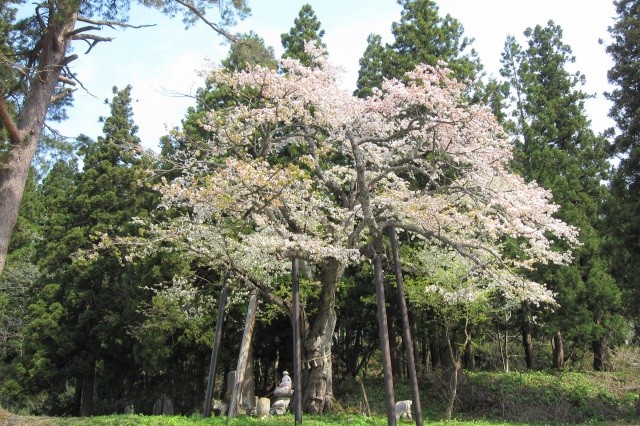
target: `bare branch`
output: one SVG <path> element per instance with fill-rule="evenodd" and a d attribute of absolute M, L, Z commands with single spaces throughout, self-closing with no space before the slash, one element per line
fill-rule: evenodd
<path fill-rule="evenodd" d="M 430 239 L 434 239 L 457 251 L 459 254 L 473 261 L 475 265 L 482 268 L 486 267 L 486 263 L 481 261 L 471 250 L 480 250 L 489 254 L 498 261 L 502 263 L 500 255 L 486 246 L 478 245 L 474 245 L 457 242 L 439 233 L 433 232 L 417 226 L 393 221 L 389 221 L 381 225 L 385 228 L 392 226 Z"/>
<path fill-rule="evenodd" d="M 66 84 L 73 86 L 77 86 L 75 85 L 77 84 L 75 80 L 65 76 L 61 75 L 62 76 L 59 76 L 58 80 L 63 83 Z"/>
<path fill-rule="evenodd" d="M 67 88 L 56 94 L 51 97 L 51 102 L 52 104 L 58 102 L 67 97 L 71 95 L 76 89 L 68 88 Z"/>
<path fill-rule="evenodd" d="M 103 28 L 96 26 L 85 26 L 76 29 L 66 34 L 67 37 L 71 37 L 73 40 L 73 37 L 84 32 L 91 31 L 99 31 Z"/>
<path fill-rule="evenodd" d="M 9 135 L 10 142 L 14 145 L 18 145 L 22 142 L 22 138 L 21 133 L 18 128 L 9 111 L 6 103 L 4 98 L 0 96 L 0 120 L 6 129 Z M 2 91 L 2 85 L 0 85 L 0 94 Z"/>
<path fill-rule="evenodd" d="M 92 40 L 95 42 L 109 42 L 115 39 L 114 37 L 106 37 L 100 36 L 93 34 L 80 34 L 72 37 L 72 40 L 84 40 L 82 41 Z"/>
<path fill-rule="evenodd" d="M 258 289 L 258 290 L 263 298 L 279 307 L 289 314 L 291 311 L 291 307 L 289 303 L 280 297 L 276 295 L 266 286 L 258 281 L 251 278 L 243 271 L 237 268 L 233 265 L 229 265 L 229 270 L 231 270 L 235 276 L 242 278 L 245 282 L 249 284 L 254 288 Z"/>
<path fill-rule="evenodd" d="M 193 13 L 201 20 L 205 23 L 215 31 L 229 40 L 234 43 L 238 42 L 237 38 L 219 26 L 214 23 L 210 22 L 198 8 L 193 4 L 186 0 L 176 0 L 177 3 L 182 5 L 188 9 Z"/>
<path fill-rule="evenodd" d="M 62 63 L 62 66 L 66 66 L 73 61 L 79 58 L 77 54 L 74 54 L 66 57 L 65 57 Z"/>
<path fill-rule="evenodd" d="M 100 42 L 108 42 L 112 41 L 115 37 L 106 37 L 98 36 L 94 34 L 79 34 L 70 38 L 73 40 L 82 40 L 88 43 L 89 47 L 85 54 L 87 54 Z M 88 40 L 92 40 L 91 42 Z"/>
<path fill-rule="evenodd" d="M 79 79 L 75 77 L 73 73 L 68 69 L 64 69 L 69 77 L 64 77 L 76 83 L 72 84 L 73 83 L 68 83 L 73 85 L 78 84 L 86 93 L 95 98 L 98 98 L 88 90 Z"/>
<path fill-rule="evenodd" d="M 126 28 L 132 28 L 136 29 L 156 26 L 156 24 L 148 24 L 134 25 L 119 21 L 113 21 L 97 20 L 91 19 L 87 17 L 79 16 L 77 21 L 86 23 L 102 27 L 107 26 L 115 29 L 115 27 Z"/>
<path fill-rule="evenodd" d="M 36 18 L 39 26 L 42 31 L 45 31 L 46 27 L 46 25 L 40 13 L 40 8 L 45 8 L 47 7 L 42 4 L 36 4 L 35 13 Z"/>

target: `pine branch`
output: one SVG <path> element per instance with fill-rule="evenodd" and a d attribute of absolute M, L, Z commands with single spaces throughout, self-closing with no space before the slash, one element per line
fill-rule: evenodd
<path fill-rule="evenodd" d="M 81 40 L 86 42 L 90 45 L 85 54 L 88 54 L 98 43 L 103 42 L 108 42 L 112 41 L 115 37 L 106 37 L 98 36 L 94 34 L 79 34 L 81 35 L 76 35 L 71 38 L 73 40 Z"/>
<path fill-rule="evenodd" d="M 182 5 L 188 9 L 194 14 L 201 20 L 215 31 L 226 38 L 230 41 L 234 43 L 238 42 L 237 38 L 235 37 L 219 26 L 209 21 L 199 9 L 193 4 L 185 0 L 176 0 L 177 3 Z"/>
<path fill-rule="evenodd" d="M 114 29 L 117 27 L 124 28 L 132 28 L 136 29 L 156 26 L 156 24 L 150 24 L 134 25 L 126 23 L 127 22 L 114 21 L 96 20 L 81 16 L 76 19 L 80 22 L 83 22 L 101 27 L 107 26 Z M 75 30 L 75 32 L 79 30 Z"/>
<path fill-rule="evenodd" d="M 21 133 L 20 132 L 8 109 L 5 99 L 2 97 L 0 97 L 0 120 L 3 124 L 7 131 L 9 135 L 10 142 L 14 145 L 19 145 L 22 141 Z M 2 85 L 0 85 L 0 94 L 2 91 Z"/>
<path fill-rule="evenodd" d="M 76 89 L 68 88 L 66 88 L 51 97 L 51 103 L 53 104 L 71 95 Z"/>

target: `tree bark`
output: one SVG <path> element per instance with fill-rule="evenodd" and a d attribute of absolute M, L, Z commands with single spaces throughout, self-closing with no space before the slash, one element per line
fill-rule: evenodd
<path fill-rule="evenodd" d="M 473 348 L 472 337 L 470 330 L 469 332 L 469 336 L 464 348 L 463 362 L 464 362 L 465 369 L 470 370 L 475 370 L 475 361 Z"/>
<path fill-rule="evenodd" d="M 389 336 L 390 357 L 392 369 L 392 372 L 394 380 L 401 380 L 403 376 L 402 368 L 400 360 L 400 348 L 398 343 L 395 318 L 392 312 L 388 317 L 388 321 L 387 325 Z M 391 298 L 390 293 L 387 297 Z"/>
<path fill-rule="evenodd" d="M 532 336 L 530 332 L 526 327 L 522 331 L 522 340 L 525 358 L 525 361 L 527 370 L 533 370 L 533 349 Z"/>
<path fill-rule="evenodd" d="M 76 377 L 76 381 L 74 395 L 74 402 L 72 414 L 75 417 L 80 417 L 81 408 L 82 400 L 82 396 L 83 380 L 82 375 L 78 374 Z"/>
<path fill-rule="evenodd" d="M 611 371 L 610 360 L 610 356 L 609 351 L 604 338 L 592 341 L 593 359 L 593 367 L 594 371 Z"/>
<path fill-rule="evenodd" d="M 293 397 L 294 407 L 294 423 L 297 425 L 302 423 L 302 402 L 301 393 L 302 385 L 301 374 L 300 319 L 299 279 L 298 275 L 299 271 L 299 260 L 294 258 L 292 261 L 292 316 L 293 338 L 293 353 L 294 375 L 294 393 Z"/>
<path fill-rule="evenodd" d="M 391 243 L 393 261 L 397 287 L 398 299 L 400 310 L 400 315 L 402 320 L 403 338 L 406 354 L 408 371 L 412 390 L 413 404 L 415 415 L 415 419 L 417 426 L 422 426 L 424 422 L 422 413 L 416 367 L 416 363 L 414 355 L 414 347 L 411 335 L 409 317 L 404 287 L 404 283 L 400 261 L 397 235 L 394 228 L 392 227 L 388 230 Z"/>
<path fill-rule="evenodd" d="M 223 285 L 219 301 L 219 306 L 217 315 L 215 332 L 208 376 L 207 385 L 204 408 L 204 417 L 210 417 L 213 389 L 215 378 L 215 373 L 219 349 L 221 341 L 223 321 L 224 321 L 224 314 L 227 298 L 228 288 L 227 283 L 229 274 L 225 273 L 223 280 Z"/>
<path fill-rule="evenodd" d="M 429 342 L 429 348 L 431 359 L 432 370 L 435 371 L 442 368 L 442 359 L 440 355 L 440 347 L 437 341 L 432 337 Z"/>
<path fill-rule="evenodd" d="M 302 366 L 303 370 L 302 377 L 303 397 L 302 401 L 303 411 L 310 414 L 327 412 L 331 410 L 333 406 L 332 367 L 332 338 L 336 323 L 335 298 L 337 283 L 342 277 L 344 270 L 344 265 L 336 259 L 328 259 L 325 264 L 319 266 L 320 270 L 319 280 L 322 286 L 322 290 L 318 300 L 316 314 L 309 320 L 303 318 L 301 334 L 303 339 L 302 352 Z"/>
<path fill-rule="evenodd" d="M 93 414 L 94 400 L 95 375 L 96 369 L 96 363 L 95 359 L 92 355 L 88 363 L 86 372 L 83 376 L 82 385 L 82 394 L 80 410 L 80 416 L 83 417 L 91 416 Z"/>
<path fill-rule="evenodd" d="M 383 372 L 385 387 L 385 392 L 387 411 L 387 424 L 390 426 L 396 426 L 395 407 L 395 400 L 393 386 L 393 379 L 390 350 L 389 345 L 389 335 L 387 327 L 387 319 L 383 280 L 383 275 L 381 254 L 376 254 L 373 260 L 374 266 L 374 273 L 376 292 L 376 297 L 378 312 L 379 330 L 382 359 Z"/>
<path fill-rule="evenodd" d="M 422 376 L 424 367 L 423 362 L 423 354 L 421 354 L 421 346 L 420 339 L 418 339 L 418 332 L 417 323 L 414 313 L 413 315 L 411 311 L 408 307 L 409 320 L 410 326 L 410 331 L 413 341 L 413 350 L 415 362 L 416 369 L 416 373 L 418 377 Z"/>
<path fill-rule="evenodd" d="M 236 382 L 233 387 L 233 392 L 230 399 L 229 410 L 228 417 L 233 418 L 241 404 L 241 399 L 243 392 L 243 387 L 245 380 L 245 373 L 247 369 L 247 362 L 250 356 L 252 340 L 258 301 L 257 296 L 258 291 L 255 288 L 251 293 L 243 335 L 237 364 L 235 380 Z"/>
<path fill-rule="evenodd" d="M 17 220 L 19 209 L 32 160 L 35 154 L 44 124 L 46 115 L 63 67 L 71 61 L 71 57 L 66 57 L 70 34 L 74 27 L 77 19 L 77 9 L 69 12 L 69 5 L 58 10 L 50 10 L 46 29 L 43 38 L 42 48 L 37 59 L 37 68 L 29 83 L 29 87 L 16 124 L 6 114 L 2 114 L 2 121 L 6 129 L 14 128 L 16 131 L 11 132 L 10 146 L 4 162 L 0 167 L 0 274 L 4 268 L 10 239 Z M 3 107 L 6 111 L 6 103 L 2 98 Z"/>
<path fill-rule="evenodd" d="M 558 370 L 562 370 L 564 366 L 564 357 L 563 340 L 560 330 L 554 334 L 552 342 L 553 358 L 553 368 Z"/>
<path fill-rule="evenodd" d="M 366 174 L 366 164 L 362 149 L 354 135 L 349 132 L 348 134 L 356 170 L 357 198 L 362 209 L 363 219 L 371 235 L 371 242 L 370 246 L 361 250 L 373 261 L 379 329 L 379 333 L 381 349 L 387 411 L 387 419 L 388 425 L 395 426 L 396 424 L 393 382 L 389 349 L 389 340 L 384 292 L 384 285 L 382 265 L 382 260 L 385 255 L 385 249 L 382 231 L 376 219 L 369 192 L 369 185 Z"/>

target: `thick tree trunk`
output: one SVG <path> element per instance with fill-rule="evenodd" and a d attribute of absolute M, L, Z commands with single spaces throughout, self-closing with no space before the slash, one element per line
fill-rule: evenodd
<path fill-rule="evenodd" d="M 27 179 L 30 165 L 35 154 L 42 131 L 46 115 L 62 69 L 72 59 L 65 57 L 69 39 L 69 33 L 73 30 L 77 17 L 77 13 L 68 13 L 63 16 L 63 12 L 49 11 L 48 26 L 43 37 L 43 44 L 37 60 L 37 70 L 30 82 L 17 122 L 11 121 L 4 100 L 0 100 L 2 104 L 2 121 L 10 136 L 10 147 L 5 160 L 0 167 L 0 274 L 4 267 L 11 236 L 17 220 L 19 208 Z M 0 92 L 4 88 L 0 84 Z"/>
<path fill-rule="evenodd" d="M 470 370 L 475 370 L 475 361 L 473 348 L 472 337 L 471 332 L 469 332 L 468 340 L 466 343 L 464 348 L 463 361 L 465 369 Z"/>
<path fill-rule="evenodd" d="M 421 354 L 421 343 L 418 337 L 418 330 L 415 316 L 408 307 L 410 328 L 410 332 L 413 339 L 413 349 L 414 357 L 415 361 L 416 373 L 418 377 L 422 376 L 423 372 L 423 354 Z"/>
<path fill-rule="evenodd" d="M 244 394 L 245 376 L 248 370 L 252 373 L 252 366 L 247 366 L 251 356 L 251 348 L 258 302 L 258 291 L 254 289 L 251 293 L 240 350 L 236 370 L 236 380 L 230 400 L 228 417 L 234 417 L 238 410 L 242 405 L 242 395 Z M 253 376 L 249 378 L 253 381 Z M 248 402 L 253 404 L 253 401 Z"/>
<path fill-rule="evenodd" d="M 82 398 L 82 394 L 83 382 L 82 375 L 78 375 L 76 378 L 76 382 L 74 396 L 74 402 L 73 409 L 72 413 L 74 417 L 80 417 Z"/>
<path fill-rule="evenodd" d="M 564 366 L 564 357 L 563 340 L 560 330 L 554 334 L 552 342 L 553 358 L 553 368 L 558 370 L 562 370 Z"/>
<path fill-rule="evenodd" d="M 528 370 L 533 370 L 533 349 L 532 336 L 529 330 L 525 328 L 522 331 L 522 339 L 526 366 Z"/>
<path fill-rule="evenodd" d="M 388 320 L 387 327 L 389 331 L 389 342 L 392 371 L 393 376 L 395 380 L 399 380 L 403 378 L 403 373 L 402 369 L 400 352 L 401 348 L 399 346 L 398 341 L 398 337 L 396 327 L 395 315 L 393 313 L 388 316 Z M 392 295 L 390 293 L 388 296 L 391 301 Z"/>
<path fill-rule="evenodd" d="M 429 349 L 430 353 L 432 370 L 434 371 L 438 370 L 442 368 L 442 359 L 440 355 L 440 347 L 435 339 L 432 337 L 429 342 Z"/>
<path fill-rule="evenodd" d="M 610 356 L 609 351 L 604 338 L 592 341 L 593 359 L 593 367 L 594 371 L 611 371 Z"/>
<path fill-rule="evenodd" d="M 80 416 L 83 417 L 91 416 L 93 414 L 94 400 L 95 375 L 96 369 L 96 363 L 95 358 L 92 357 L 88 363 L 86 372 L 83 376 L 82 385 L 82 394 L 80 410 Z"/>
<path fill-rule="evenodd" d="M 338 261 L 331 259 L 326 264 L 321 266 L 321 273 L 319 279 L 323 288 L 317 303 L 317 310 L 315 315 L 307 324 L 303 324 L 302 336 L 303 340 L 302 351 L 302 364 L 303 372 L 302 376 L 303 397 L 302 402 L 303 410 L 307 413 L 323 413 L 331 410 L 333 406 L 332 367 L 332 338 L 336 323 L 335 298 L 337 283 L 342 277 L 344 270 L 344 265 Z"/>

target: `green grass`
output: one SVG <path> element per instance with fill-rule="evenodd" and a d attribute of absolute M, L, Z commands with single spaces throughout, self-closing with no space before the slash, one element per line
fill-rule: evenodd
<path fill-rule="evenodd" d="M 466 373 L 466 379 L 460 388 L 454 414 L 457 419 L 451 422 L 443 422 L 446 390 L 436 376 L 425 377 L 420 381 L 423 413 L 428 424 L 470 425 L 575 424 L 640 424 L 640 418 L 635 408 L 640 392 L 640 372 L 635 368 L 610 373 L 542 372 L 518 373 L 474 372 Z M 117 415 L 83 418 L 16 417 L 4 412 L 0 408 L 0 425 L 80 426 L 99 425 L 181 426 L 194 425 L 250 425 L 275 426 L 295 423 L 292 415 L 262 419 L 243 417 L 232 419 L 217 417 L 206 419 L 196 416 L 189 417 L 177 416 L 168 417 L 137 415 Z M 384 388 L 381 379 L 369 379 L 364 382 L 373 417 L 363 417 L 362 394 L 360 385 L 354 381 L 343 382 L 334 387 L 339 414 L 325 415 L 303 415 L 303 424 L 309 426 L 332 425 L 386 425 Z M 411 399 L 410 389 L 407 382 L 395 381 L 395 400 Z M 400 421 L 398 425 L 414 423 L 408 421 Z"/>
<path fill-rule="evenodd" d="M 234 419 L 216 418 L 205 419 L 197 417 L 184 417 L 180 416 L 168 417 L 133 415 L 111 415 L 113 416 L 94 417 L 86 419 L 57 419 L 50 425 L 73 426 L 87 426 L 91 425 L 104 426 L 166 426 L 219 425 L 239 426 L 246 425 L 275 426 L 289 425 L 294 423 L 293 415 L 288 415 L 263 419 L 257 419 L 246 417 L 242 417 Z M 366 417 L 359 415 L 337 414 L 336 415 L 312 416 L 303 416 L 303 425 L 308 426 L 337 425 L 367 426 L 372 425 L 387 425 L 386 417 Z M 438 421 L 428 423 L 436 425 L 475 425 L 479 426 L 488 425 L 513 425 L 517 423 L 507 423 L 487 421 L 461 421 L 455 420 L 451 422 Z M 398 425 L 413 424 L 413 421 L 398 421 Z"/>

